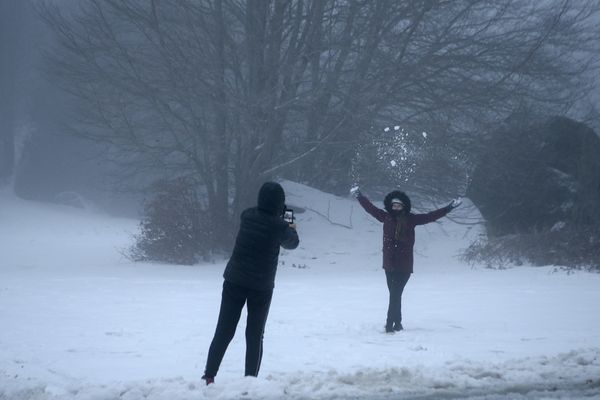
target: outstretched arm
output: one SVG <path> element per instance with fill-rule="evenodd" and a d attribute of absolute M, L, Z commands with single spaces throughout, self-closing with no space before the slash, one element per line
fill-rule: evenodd
<path fill-rule="evenodd" d="M 428 213 L 420 214 L 413 214 L 413 220 L 415 225 L 423 225 L 437 220 L 448 214 L 452 209 L 450 206 L 447 206 Z"/>
<path fill-rule="evenodd" d="M 423 214 L 414 214 L 413 216 L 415 225 L 421 225 L 429 223 L 435 221 L 440 218 L 446 215 L 451 211 L 456 208 L 460 206 L 462 202 L 462 198 L 459 197 L 452 200 L 447 206 L 429 213 Z"/>
<path fill-rule="evenodd" d="M 360 204 L 365 210 L 367 212 L 375 218 L 380 222 L 384 222 L 387 212 L 373 205 L 368 198 L 363 195 L 359 193 L 357 197 Z"/>

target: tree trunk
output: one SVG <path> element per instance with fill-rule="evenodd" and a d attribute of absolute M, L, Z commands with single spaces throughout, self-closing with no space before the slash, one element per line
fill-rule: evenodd
<path fill-rule="evenodd" d="M 231 237 L 229 206 L 229 178 L 228 171 L 229 159 L 227 115 L 227 102 L 225 72 L 226 65 L 225 60 L 225 25 L 221 0 L 216 0 L 215 5 L 215 15 L 217 30 L 215 45 L 216 49 L 216 68 L 215 99 L 214 106 L 215 110 L 214 133 L 216 145 L 214 149 L 216 153 L 214 157 L 215 197 L 212 205 L 213 225 L 216 239 L 220 247 L 228 245 Z"/>
<path fill-rule="evenodd" d="M 18 53 L 17 41 L 8 39 L 19 37 L 20 26 L 16 23 L 22 16 L 20 2 L 0 2 L 0 185 L 9 184 L 15 172 L 15 146 L 16 112 L 17 96 L 16 89 Z"/>

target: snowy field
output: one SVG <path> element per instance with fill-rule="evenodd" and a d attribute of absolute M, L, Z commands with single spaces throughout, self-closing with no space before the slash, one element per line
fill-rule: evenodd
<path fill-rule="evenodd" d="M 387 292 L 381 261 L 381 225 L 365 213 L 354 199 L 339 198 L 287 181 L 288 203 L 307 210 L 297 214 L 300 249 L 282 252 L 273 301 L 265 335 L 265 353 L 259 378 L 243 378 L 245 322 L 241 322 L 214 384 L 206 388 L 200 380 L 218 314 L 224 261 L 191 267 L 128 262 L 121 254 L 135 232 L 137 222 L 61 206 L 23 201 L 0 193 L 0 400 L 93 399 L 465 399 L 600 399 L 600 275 L 581 272 L 567 274 L 552 267 L 521 267 L 505 270 L 492 270 L 466 265 L 455 257 L 478 232 L 444 218 L 440 222 L 417 228 L 415 271 L 406 288 L 403 299 L 404 332 L 384 334 Z M 456 213 L 472 210 L 467 203 Z"/>

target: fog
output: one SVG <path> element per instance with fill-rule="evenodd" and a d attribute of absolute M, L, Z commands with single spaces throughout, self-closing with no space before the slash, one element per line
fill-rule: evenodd
<path fill-rule="evenodd" d="M 432 200 L 467 194 L 470 178 L 489 148 L 487 140 L 502 124 L 524 125 L 558 116 L 571 118 L 598 131 L 598 5 L 594 2 L 471 2 L 404 1 L 375 6 L 331 2 L 306 4 L 293 2 L 279 9 L 270 3 L 263 8 L 227 1 L 217 10 L 208 2 L 106 2 L 91 0 L 78 2 L 1 0 L 0 5 L 0 183 L 24 199 L 64 203 L 98 209 L 118 215 L 139 216 L 153 182 L 184 177 L 193 181 L 207 209 L 218 218 L 235 221 L 242 209 L 252 203 L 258 186 L 267 179 L 292 179 L 343 196 L 354 183 L 366 186 L 379 196 L 397 185 Z M 385 134 L 391 125 L 401 128 L 404 139 Z M 426 141 L 410 139 L 427 132 Z"/>
<path fill-rule="evenodd" d="M 115 167 L 107 164 L 104 156 L 107 147 L 68 133 L 65 127 L 73 116 L 72 103 L 65 92 L 47 72 L 47 53 L 51 51 L 54 40 L 53 33 L 41 18 L 34 2 L 11 0 L 1 0 L 0 6 L 0 108 L 0 184 L 26 199 L 62 203 L 99 209 L 118 215 L 138 215 L 140 196 L 127 193 L 118 186 L 111 174 Z M 72 6 L 76 3 L 63 2 L 62 7 Z"/>
<path fill-rule="evenodd" d="M 600 321 L 596 316 L 600 297 L 600 1 L 596 0 L 317 0 L 263 1 L 223 0 L 0 0 L 0 399 L 289 399 L 501 399 L 600 399 Z M 201 380 L 220 306 L 224 273 L 242 220 L 244 233 L 269 240 L 269 279 L 277 275 L 273 303 L 265 336 L 265 355 L 259 379 L 245 376 L 244 331 L 240 325 L 213 384 Z M 261 209 L 244 212 L 257 204 L 257 190 L 267 181 L 275 181 L 276 210 L 293 209 L 295 218 L 289 226 Z M 300 236 L 299 247 L 279 250 L 273 232 Z M 256 255 L 260 240 L 239 240 L 245 250 L 236 254 Z M 392 296 L 403 302 L 391 326 Z M 255 234 L 251 228 L 272 225 L 272 232 Z M 245 269 L 236 284 L 249 283 Z M 396 286 L 399 270 L 406 288 Z"/>

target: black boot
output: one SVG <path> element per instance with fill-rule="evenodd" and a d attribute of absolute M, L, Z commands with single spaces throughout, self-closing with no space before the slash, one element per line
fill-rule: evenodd
<path fill-rule="evenodd" d="M 396 322 L 395 324 L 394 322 L 393 330 L 395 331 L 399 331 L 403 330 L 403 327 L 401 323 L 400 322 Z"/>

